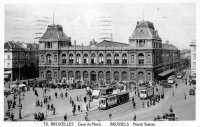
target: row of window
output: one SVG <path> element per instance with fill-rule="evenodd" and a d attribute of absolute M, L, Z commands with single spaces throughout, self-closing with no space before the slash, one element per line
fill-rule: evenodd
<path fill-rule="evenodd" d="M 69 71 L 68 74 L 68 78 L 71 79 L 73 78 L 77 79 L 81 79 L 81 72 L 79 71 L 75 72 L 75 76 L 74 78 L 74 73 L 73 71 Z M 118 81 L 119 81 L 120 77 L 120 73 L 117 71 L 113 73 L 113 80 Z M 104 79 L 104 74 L 101 70 L 99 73 L 98 71 L 98 79 L 100 80 Z M 121 79 L 123 80 L 127 80 L 127 72 L 122 72 L 121 75 Z M 109 71 L 105 73 L 106 79 L 106 80 L 110 80 L 111 78 L 111 72 Z M 83 74 L 83 79 L 88 79 L 89 77 L 89 73 L 86 71 L 84 71 Z M 66 78 L 67 78 L 67 74 L 66 71 L 62 71 L 61 74 L 61 79 Z M 52 80 L 52 76 L 51 71 L 47 71 L 46 75 L 47 77 L 45 78 L 49 79 L 51 78 Z M 134 72 L 131 72 L 130 74 L 130 78 L 131 80 L 135 80 L 136 77 Z M 139 78 L 144 79 L 145 77 L 143 72 L 139 72 L 138 74 Z M 151 80 L 151 74 L 149 71 L 147 74 L 147 79 L 150 80 Z M 96 78 L 96 72 L 92 72 L 91 71 L 90 76 L 95 76 Z M 54 72 L 54 76 L 56 79 L 58 75 L 57 72 Z M 44 78 L 44 72 L 41 72 L 41 77 Z"/>
<path fill-rule="evenodd" d="M 77 53 L 76 58 L 74 61 L 74 56 L 73 54 L 69 54 L 69 64 L 74 64 L 72 63 L 81 64 L 81 58 L 82 59 L 80 54 L 78 54 Z M 144 64 L 144 55 L 145 54 L 141 53 L 139 54 L 138 55 L 138 60 L 139 64 Z M 83 64 L 87 64 L 89 63 L 89 59 L 88 54 L 84 54 L 83 57 L 83 62 L 82 62 Z M 111 54 L 107 54 L 106 57 L 106 59 L 105 63 L 107 64 L 111 64 L 112 59 Z M 51 64 L 52 62 L 52 56 L 49 54 L 47 54 L 46 58 L 46 62 L 47 64 Z M 103 54 L 99 54 L 98 60 L 99 64 L 104 64 L 104 58 Z M 97 58 L 95 54 L 92 54 L 91 57 L 91 64 L 95 64 L 97 62 Z M 61 62 L 62 64 L 66 64 L 67 62 L 67 58 L 66 54 L 63 54 L 61 58 Z M 128 62 L 127 58 L 127 54 L 123 54 L 122 57 L 122 64 L 127 64 Z M 114 57 L 114 64 L 119 64 L 119 54 L 115 54 Z M 151 56 L 149 53 L 147 56 L 147 62 L 151 62 Z M 135 59 L 135 55 L 131 55 L 131 59 L 134 63 Z M 44 62 L 44 55 L 41 55 L 41 62 Z M 54 55 L 54 62 L 57 62 L 57 55 Z"/>

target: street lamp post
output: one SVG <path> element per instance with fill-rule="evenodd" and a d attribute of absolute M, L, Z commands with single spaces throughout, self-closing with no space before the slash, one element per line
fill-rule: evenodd
<path fill-rule="evenodd" d="M 22 119 L 21 112 L 22 107 L 21 100 L 21 95 L 19 90 L 19 107 L 18 105 L 19 109 L 19 119 Z"/>

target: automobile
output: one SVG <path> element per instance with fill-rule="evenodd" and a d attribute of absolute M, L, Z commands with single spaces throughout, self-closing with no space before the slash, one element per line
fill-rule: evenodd
<path fill-rule="evenodd" d="M 170 76 L 167 81 L 168 81 L 169 84 L 171 84 L 175 83 L 175 76 L 173 75 L 174 76 Z"/>
<path fill-rule="evenodd" d="M 181 79 L 183 76 L 183 74 L 181 73 L 177 73 L 176 77 L 179 79 Z"/>
<path fill-rule="evenodd" d="M 189 91 L 189 95 L 195 95 L 195 89 L 190 89 Z"/>

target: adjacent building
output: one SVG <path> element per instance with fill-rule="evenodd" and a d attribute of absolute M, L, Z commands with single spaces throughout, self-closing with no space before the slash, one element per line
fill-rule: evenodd
<path fill-rule="evenodd" d="M 82 81 L 80 82 L 88 81 L 102 83 L 121 82 L 137 82 L 141 80 L 144 81 L 153 81 L 161 79 L 167 75 L 174 72 L 174 71 L 178 70 L 180 59 L 180 51 L 173 45 L 168 43 L 162 44 L 162 40 L 159 36 L 158 31 L 154 27 L 153 23 L 146 21 L 138 21 L 135 30 L 129 38 L 129 44 L 119 42 L 109 41 L 105 40 L 101 42 L 91 41 L 89 46 L 77 45 L 75 41 L 73 46 L 70 37 L 66 36 L 61 25 L 57 25 L 53 24 L 48 26 L 47 30 L 39 42 L 39 75 L 41 79 L 45 79 L 49 81 L 55 81 L 57 82 L 62 80 L 73 81 Z"/>
<path fill-rule="evenodd" d="M 191 73 L 192 77 L 194 74 L 196 77 L 196 40 L 193 40 L 190 45 L 191 51 Z"/>
<path fill-rule="evenodd" d="M 32 44 L 21 42 L 7 41 L 9 42 L 4 43 L 4 79 L 7 81 L 13 81 L 19 79 L 25 79 L 34 78 L 38 77 L 38 55 L 38 44 Z"/>

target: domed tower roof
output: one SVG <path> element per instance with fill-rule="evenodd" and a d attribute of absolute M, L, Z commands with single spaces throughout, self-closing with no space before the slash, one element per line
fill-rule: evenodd
<path fill-rule="evenodd" d="M 136 26 L 135 30 L 129 39 L 156 39 L 161 40 L 161 39 L 158 34 L 157 30 L 155 30 L 153 23 L 152 23 L 148 21 L 138 21 Z"/>
<path fill-rule="evenodd" d="M 71 37 L 67 37 L 63 31 L 63 29 L 61 25 L 48 25 L 48 27 L 46 31 L 42 37 L 39 41 L 67 41 L 71 43 Z"/>

